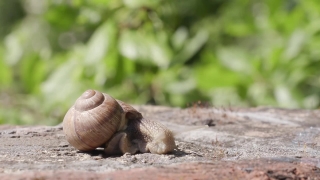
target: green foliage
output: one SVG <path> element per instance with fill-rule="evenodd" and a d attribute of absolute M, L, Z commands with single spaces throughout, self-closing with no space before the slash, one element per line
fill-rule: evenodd
<path fill-rule="evenodd" d="M 320 104 L 320 26 L 318 22 L 320 5 L 316 0 L 303 1 L 299 0 L 271 0 L 267 1 L 247 0 L 232 1 L 210 0 L 201 1 L 157 0 L 152 1 L 144 0 L 72 0 L 68 1 L 46 0 L 41 1 L 27 0 L 0 1 L 0 123 L 33 124 L 55 124 L 61 121 L 67 109 L 83 91 L 90 88 L 100 90 L 129 103 L 166 105 L 185 107 L 190 103 L 197 101 L 207 101 L 214 105 L 255 106 L 259 105 L 295 108 L 317 108 Z"/>

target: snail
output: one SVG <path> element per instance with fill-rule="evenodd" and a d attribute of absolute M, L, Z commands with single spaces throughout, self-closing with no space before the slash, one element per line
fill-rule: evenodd
<path fill-rule="evenodd" d="M 138 152 L 144 153 L 149 152 L 157 154 L 164 154 L 172 152 L 176 147 L 173 133 L 163 125 L 158 122 L 144 118 L 140 112 L 139 112 L 131 106 L 119 100 L 113 98 L 107 94 L 91 89 L 86 91 L 77 99 L 75 103 L 67 112 L 63 120 L 63 130 L 69 143 L 77 149 L 81 151 L 90 151 L 102 146 L 106 154 L 123 154 L 127 153 L 134 154 Z"/>

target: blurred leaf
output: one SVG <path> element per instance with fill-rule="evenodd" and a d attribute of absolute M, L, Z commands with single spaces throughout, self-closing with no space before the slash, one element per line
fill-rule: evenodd
<path fill-rule="evenodd" d="M 43 94 L 47 101 L 49 102 L 45 105 L 50 106 L 64 102 L 71 102 L 77 98 L 81 93 L 81 92 L 85 90 L 78 80 L 80 74 L 82 70 L 81 65 L 81 61 L 79 61 L 75 59 L 70 59 L 70 60 L 63 64 L 58 68 L 56 70 L 42 85 L 41 88 Z"/>
<path fill-rule="evenodd" d="M 196 74 L 198 87 L 203 90 L 207 91 L 214 88 L 221 87 L 229 87 L 233 86 L 237 84 L 240 84 L 241 80 L 240 76 L 236 73 L 227 69 L 223 68 L 220 64 L 216 63 L 210 63 L 202 66 L 196 67 Z M 212 61 L 216 61 L 213 58 Z"/>
<path fill-rule="evenodd" d="M 270 52 L 270 56 L 269 58 L 265 60 L 265 64 L 267 64 L 267 70 L 272 72 L 274 70 L 279 66 L 280 66 L 282 61 L 281 62 L 283 50 L 282 48 L 275 48 Z"/>
<path fill-rule="evenodd" d="M 6 37 L 5 42 L 7 49 L 7 53 L 5 54 L 5 58 L 6 62 L 12 65 L 16 64 L 21 58 L 23 54 L 23 47 L 20 45 L 21 43 L 19 39 L 19 35 L 15 34 L 11 34 Z"/>
<path fill-rule="evenodd" d="M 4 35 L 5 35 L 10 32 L 13 27 L 14 27 L 15 23 L 23 18 L 24 14 L 22 6 L 22 2 L 19 0 L 10 0 L 8 1 L 0 1 L 0 39 L 2 39 Z"/>
<path fill-rule="evenodd" d="M 38 56 L 35 54 L 32 55 L 27 57 L 22 60 L 20 70 L 21 73 L 20 76 L 25 89 L 27 92 L 32 93 L 37 93 L 39 92 L 41 83 L 43 80 L 44 79 L 46 70 L 44 62 L 40 60 Z"/>
<path fill-rule="evenodd" d="M 140 33 L 131 31 L 125 31 L 120 38 L 119 46 L 121 54 L 124 56 L 129 59 L 135 60 L 143 63 L 147 65 L 153 64 L 159 66 L 157 67 L 166 68 L 168 65 L 170 60 L 171 54 L 167 44 L 157 41 L 156 37 L 152 34 L 144 34 L 144 35 Z"/>
<path fill-rule="evenodd" d="M 285 51 L 284 57 L 286 60 L 290 60 L 298 55 L 301 51 L 303 47 L 304 43 L 306 40 L 306 36 L 304 32 L 300 30 L 298 30 L 294 32 L 289 40 L 287 47 Z"/>
<path fill-rule="evenodd" d="M 155 7 L 157 5 L 162 1 L 160 0 L 155 0 L 151 1 L 147 0 L 123 0 L 123 3 L 127 6 L 131 8 L 149 7 L 152 8 L 150 7 Z"/>
<path fill-rule="evenodd" d="M 113 45 L 111 40 L 114 35 L 115 37 L 115 33 L 113 25 L 109 22 L 110 21 L 106 22 L 97 29 L 90 39 L 88 43 L 88 48 L 86 57 L 85 62 L 88 65 L 94 65 L 92 64 L 98 65 L 98 63 L 102 61 L 108 51 L 109 46 Z"/>
<path fill-rule="evenodd" d="M 275 88 L 275 96 L 279 105 L 285 107 L 296 108 L 298 105 L 294 100 L 291 94 L 289 89 L 287 87 L 283 86 L 280 85 Z"/>
<path fill-rule="evenodd" d="M 188 31 L 185 27 L 181 27 L 179 28 L 175 31 L 175 32 L 172 37 L 172 42 L 173 46 L 176 50 L 180 50 L 182 48 L 186 41 L 188 37 Z"/>
<path fill-rule="evenodd" d="M 246 52 L 242 51 L 241 50 L 234 47 L 229 47 L 231 48 L 224 48 L 218 49 L 217 55 L 219 60 L 220 60 L 223 65 L 231 70 L 242 73 L 246 74 L 250 74 L 252 72 L 252 68 L 250 66 L 250 60 L 247 55 Z"/>
<path fill-rule="evenodd" d="M 230 105 L 232 106 L 236 104 L 242 104 L 243 106 L 243 103 L 241 103 L 241 100 L 237 92 L 236 88 L 232 87 L 222 87 L 220 88 L 211 89 L 213 90 L 208 94 L 211 96 L 212 102 L 213 105 L 216 106 Z"/>
<path fill-rule="evenodd" d="M 8 87 L 12 82 L 13 79 L 12 72 L 11 68 L 6 64 L 2 58 L 1 58 L 0 59 L 0 84 L 2 88 L 0 88 L 0 90 L 4 87 Z M 0 58 L 1 56 L 1 54 L 2 54 L 0 50 Z"/>
<path fill-rule="evenodd" d="M 191 79 L 187 79 L 182 81 L 175 82 L 167 85 L 167 86 L 166 90 L 171 93 L 175 94 L 179 94 L 181 95 L 185 94 L 189 92 L 195 88 L 196 84 L 195 80 L 190 78 Z"/>
<path fill-rule="evenodd" d="M 73 24 L 75 20 L 78 15 L 79 11 L 80 10 L 76 9 L 70 5 L 64 4 L 60 4 L 62 5 L 54 5 L 49 8 L 45 15 L 46 20 L 51 24 L 51 26 L 60 30 L 68 30 Z"/>
<path fill-rule="evenodd" d="M 202 48 L 207 41 L 208 39 L 208 34 L 206 31 L 202 30 L 199 30 L 196 35 L 187 42 L 186 41 L 185 45 L 179 53 L 174 57 L 173 56 L 172 64 L 171 62 L 170 66 L 173 66 L 177 64 L 182 64 L 189 60 L 193 56 Z"/>
<path fill-rule="evenodd" d="M 98 6 L 107 6 L 112 2 L 116 0 L 91 0 L 87 2 L 93 4 L 95 5 Z"/>

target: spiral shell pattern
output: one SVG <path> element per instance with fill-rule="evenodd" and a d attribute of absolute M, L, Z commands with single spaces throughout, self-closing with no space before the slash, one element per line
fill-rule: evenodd
<path fill-rule="evenodd" d="M 110 96 L 94 90 L 87 90 L 78 98 L 73 106 L 69 109 L 64 118 L 63 123 L 63 129 L 66 136 L 67 141 L 73 146 L 78 149 L 82 151 L 88 151 L 93 150 L 101 146 L 108 141 L 109 141 L 113 134 L 119 130 L 121 124 L 124 124 L 125 116 L 123 110 L 116 100 Z"/>

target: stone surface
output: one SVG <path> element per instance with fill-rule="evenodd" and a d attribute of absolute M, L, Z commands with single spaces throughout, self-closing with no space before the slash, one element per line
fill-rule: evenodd
<path fill-rule="evenodd" d="M 222 109 L 196 106 L 186 109 L 151 106 L 134 106 L 146 117 L 160 122 L 175 132 L 177 148 L 172 154 L 158 155 L 149 153 L 132 155 L 127 154 L 120 156 L 106 156 L 101 148 L 89 153 L 79 152 L 68 144 L 65 138 L 60 125 L 52 127 L 40 126 L 23 127 L 7 125 L 0 126 L 0 179 L 63 179 L 67 178 L 98 179 L 237 179 L 320 179 L 320 110 L 295 110 L 268 108 L 260 108 L 240 109 L 230 108 Z"/>

